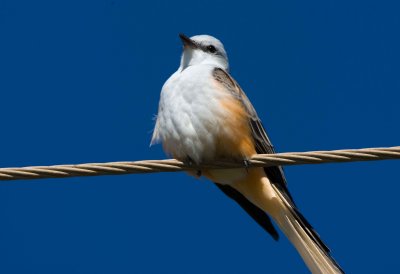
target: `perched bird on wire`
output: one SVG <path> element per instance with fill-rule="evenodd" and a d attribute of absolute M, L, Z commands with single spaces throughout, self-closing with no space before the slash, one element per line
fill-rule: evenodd
<path fill-rule="evenodd" d="M 179 68 L 164 84 L 161 93 L 157 118 L 151 144 L 161 142 L 166 153 L 179 160 L 199 165 L 205 162 L 230 159 L 243 161 L 245 165 L 251 156 L 258 153 L 275 153 L 272 145 L 253 106 L 241 88 L 228 72 L 229 67 L 227 54 L 222 43 L 217 39 L 208 35 L 198 35 L 190 38 L 180 33 L 183 46 L 183 51 Z M 328 248 L 313 228 L 298 210 L 288 190 L 282 167 L 267 167 L 257 168 L 200 170 L 198 174 L 204 175 L 215 183 L 220 190 L 239 204 L 254 220 L 277 240 L 279 236 L 271 221 L 270 216 L 280 228 L 297 250 L 312 273 L 343 273 L 343 271 L 331 256 Z"/>

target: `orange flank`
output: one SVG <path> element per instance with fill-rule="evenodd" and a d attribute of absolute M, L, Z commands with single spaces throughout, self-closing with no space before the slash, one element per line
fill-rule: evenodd
<path fill-rule="evenodd" d="M 249 158 L 256 153 L 255 147 L 249 123 L 249 118 L 247 112 L 241 103 L 237 99 L 230 95 L 229 97 L 225 98 L 220 101 L 221 106 L 224 110 L 225 115 L 224 120 L 221 124 L 224 127 L 220 129 L 220 133 L 217 137 L 216 148 L 216 158 L 243 159 Z"/>
<path fill-rule="evenodd" d="M 219 130 L 220 134 L 217 136 L 216 149 L 216 159 L 235 159 L 240 161 L 247 159 L 256 154 L 254 140 L 251 134 L 251 129 L 249 123 L 248 113 L 241 102 L 233 96 L 229 96 L 220 100 L 220 104 L 223 109 L 224 117 L 221 123 L 224 127 Z M 245 195 L 250 197 L 254 197 L 254 200 L 262 200 L 264 183 L 261 180 L 268 180 L 262 168 L 251 168 L 249 169 L 233 169 L 211 170 L 202 170 L 202 174 L 206 177 L 215 182 L 232 185 Z M 227 92 L 222 88 L 223 92 Z"/>

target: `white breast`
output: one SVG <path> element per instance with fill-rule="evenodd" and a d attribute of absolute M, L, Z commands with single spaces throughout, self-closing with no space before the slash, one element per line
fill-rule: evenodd
<path fill-rule="evenodd" d="M 160 141 L 163 143 L 164 149 L 167 153 L 180 160 L 187 160 L 189 156 L 196 164 L 213 158 L 216 146 L 216 137 L 219 133 L 224 116 L 218 100 L 227 95 L 216 89 L 212 74 L 213 67 L 208 65 L 188 66 L 184 71 L 175 73 L 167 80 L 162 89 L 156 125 L 153 136 L 152 143 Z"/>

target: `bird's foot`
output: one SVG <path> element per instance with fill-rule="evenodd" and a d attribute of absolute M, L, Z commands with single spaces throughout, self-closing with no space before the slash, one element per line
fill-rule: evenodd
<path fill-rule="evenodd" d="M 197 170 L 196 175 L 197 177 L 201 177 L 202 175 L 202 171 L 201 170 Z"/>
<path fill-rule="evenodd" d="M 187 165 L 191 167 L 196 165 L 196 164 L 190 156 L 188 156 L 187 155 L 185 163 L 186 161 Z M 202 173 L 202 171 L 200 170 L 196 170 L 195 175 L 197 177 L 201 177 Z"/>
<path fill-rule="evenodd" d="M 248 173 L 248 169 L 250 166 L 250 161 L 248 159 L 244 159 L 243 162 L 247 173 Z"/>

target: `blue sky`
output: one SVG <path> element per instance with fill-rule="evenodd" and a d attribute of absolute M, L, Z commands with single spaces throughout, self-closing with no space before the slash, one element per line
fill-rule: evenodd
<path fill-rule="evenodd" d="M 223 41 L 230 59 L 231 72 L 255 106 L 277 150 L 283 152 L 400 145 L 399 110 L 400 92 L 400 71 L 399 4 L 394 1 L 246 1 L 242 2 L 202 1 L 161 1 L 87 0 L 52 1 L 0 0 L 0 82 L 1 106 L 0 167 L 80 163 L 165 158 L 160 145 L 148 148 L 162 84 L 178 66 L 181 48 L 178 33 L 214 35 Z M 308 273 L 297 253 L 284 237 L 275 242 L 235 204 L 204 179 L 197 180 L 182 173 L 155 174 L 6 182 L 0 183 L 0 273 Z M 285 168 L 290 190 L 301 210 L 331 249 L 339 264 L 349 273 L 390 273 L 400 268 L 398 254 L 400 223 L 398 219 L 399 161 L 377 162 L 298 166 Z"/>

